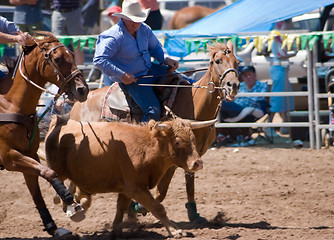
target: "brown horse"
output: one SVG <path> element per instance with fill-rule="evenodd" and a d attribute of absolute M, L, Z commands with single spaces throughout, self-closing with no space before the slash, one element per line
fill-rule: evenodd
<path fill-rule="evenodd" d="M 185 27 L 205 17 L 222 8 L 223 6 L 218 7 L 220 8 L 208 8 L 203 6 L 197 5 L 193 5 L 195 6 L 187 7 L 183 8 L 175 12 L 169 23 L 169 29 L 180 29 Z"/>
<path fill-rule="evenodd" d="M 227 44 L 223 44 L 216 43 L 212 46 L 208 46 L 211 56 L 209 66 L 204 76 L 194 84 L 195 88 L 179 88 L 177 95 L 172 108 L 172 112 L 178 116 L 185 119 L 204 120 L 210 120 L 216 118 L 219 112 L 223 98 L 231 101 L 238 91 L 239 83 L 237 69 L 239 62 L 233 54 L 233 46 L 230 39 Z M 102 104 L 107 91 L 109 87 L 105 87 L 90 92 L 86 102 L 80 103 L 75 103 L 71 111 L 71 118 L 78 121 L 100 121 Z M 202 156 L 207 150 L 213 142 L 215 134 L 215 128 L 213 126 L 194 130 L 198 152 Z M 197 213 L 195 202 L 194 189 L 194 175 L 189 174 L 185 174 L 188 199 L 188 216 L 191 221 L 201 219 Z M 174 167 L 169 169 L 160 182 L 157 187 L 156 197 L 160 202 L 165 198 L 168 187 L 176 168 Z M 205 89 L 199 88 L 199 86 L 210 87 L 216 91 L 209 91 Z"/>
<path fill-rule="evenodd" d="M 59 237 L 65 235 L 71 235 L 71 232 L 63 228 L 57 228 L 47 208 L 42 196 L 38 182 L 39 176 L 50 182 L 62 199 L 72 205 L 72 207 L 80 207 L 73 201 L 73 197 L 58 178 L 54 171 L 47 167 L 41 164 L 37 152 L 39 145 L 39 131 L 37 127 L 36 107 L 45 85 L 48 82 L 55 84 L 59 87 L 59 94 L 66 92 L 72 100 L 84 101 L 87 99 L 88 87 L 81 73 L 75 64 L 73 54 L 50 33 L 46 32 L 37 32 L 45 37 L 42 39 L 32 38 L 28 40 L 20 58 L 14 64 L 18 65 L 15 70 L 8 65 L 9 72 L 5 78 L 1 79 L 0 92 L 0 169 L 22 172 L 27 186 L 37 209 L 41 217 L 46 231 L 51 235 L 55 237 Z"/>

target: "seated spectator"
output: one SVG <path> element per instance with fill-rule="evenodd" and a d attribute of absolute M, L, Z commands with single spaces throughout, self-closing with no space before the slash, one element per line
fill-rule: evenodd
<path fill-rule="evenodd" d="M 222 122 L 253 122 L 262 117 L 267 112 L 266 109 L 268 107 L 268 103 L 266 102 L 265 97 L 255 96 L 253 97 L 240 97 L 235 100 L 231 102 L 223 101 L 222 107 L 220 113 L 220 117 Z M 241 81 L 240 86 L 239 93 L 260 92 L 267 92 L 268 88 L 267 83 L 258 81 L 256 77 L 256 72 L 254 66 L 246 66 L 241 69 Z"/>
<path fill-rule="evenodd" d="M 220 112 L 220 116 L 221 122 L 254 122 L 256 121 L 267 113 L 268 104 L 264 97 L 258 96 L 252 97 L 239 97 L 235 100 L 231 102 L 223 101 L 222 107 Z M 218 128 L 216 132 L 217 132 L 217 138 L 216 143 L 222 145 L 235 142 L 236 141 L 240 144 L 252 145 L 250 143 L 251 140 L 250 135 L 250 128 Z M 241 73 L 240 78 L 241 81 L 240 86 L 239 93 L 260 92 L 267 92 L 268 88 L 267 83 L 258 81 L 256 76 L 256 72 L 254 66 L 246 66 L 241 69 Z"/>

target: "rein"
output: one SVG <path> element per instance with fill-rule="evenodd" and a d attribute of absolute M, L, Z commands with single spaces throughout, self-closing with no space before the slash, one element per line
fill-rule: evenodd
<path fill-rule="evenodd" d="M 219 79 L 220 85 L 220 87 L 216 87 L 214 83 L 211 81 L 212 79 L 212 74 L 211 76 L 211 80 L 208 82 L 208 86 L 210 84 L 214 86 L 214 89 L 221 89 L 223 94 L 217 97 L 220 98 L 220 100 L 217 106 L 214 116 L 215 119 L 218 118 L 218 115 L 222 105 L 222 103 L 225 98 L 225 94 L 226 94 L 223 87 L 222 86 L 222 81 L 226 76 L 229 72 L 233 72 L 237 75 L 235 76 L 238 77 L 238 72 L 236 69 L 232 68 L 228 68 L 228 69 L 224 71 L 224 73 L 220 76 L 216 67 L 213 61 L 210 62 L 213 64 L 213 67 L 216 74 Z M 199 153 L 202 155 L 202 153 L 204 149 L 204 147 L 208 139 L 209 135 L 211 131 L 214 127 L 214 125 L 211 125 L 206 133 L 205 138 L 205 140 Z M 212 92 L 208 91 L 211 93 L 214 93 Z M 224 53 L 227 54 L 228 52 Z"/>
<path fill-rule="evenodd" d="M 208 82 L 207 86 L 184 85 L 162 84 L 138 84 L 138 86 L 142 86 L 161 87 L 174 87 L 191 88 L 195 88 L 206 89 L 210 92 L 208 93 L 213 93 L 216 89 L 219 90 L 224 90 L 224 87 L 221 86 L 217 87 L 212 81 Z M 235 72 L 238 77 L 238 72 L 236 69 L 232 68 L 227 69 L 219 78 L 219 75 L 215 67 L 214 68 L 216 73 L 221 83 L 226 76 L 229 72 Z M 155 75 L 146 75 L 136 78 L 138 79 L 142 78 L 159 77 L 173 75 L 178 74 L 182 74 L 182 72 L 178 73 L 174 73 L 158 75 L 154 76 Z M 186 71 L 187 73 L 192 72 L 207 70 L 208 69 L 200 69 L 196 70 Z"/>
<path fill-rule="evenodd" d="M 206 68 L 200 68 L 202 69 L 189 70 L 181 72 L 176 72 L 164 74 L 158 75 L 145 75 L 137 77 L 137 79 L 148 78 L 158 77 L 171 76 L 175 75 L 180 74 L 192 73 L 200 71 L 205 71 L 208 69 Z"/>
<path fill-rule="evenodd" d="M 13 113 L 15 114 L 0 114 L 0 121 L 6 122 L 10 122 L 29 125 L 36 123 L 33 130 L 28 132 L 28 139 L 30 138 L 29 144 L 29 148 L 32 146 L 37 130 L 39 123 L 42 119 L 47 113 L 47 112 L 51 110 L 53 106 L 64 91 L 70 81 L 76 77 L 76 75 L 81 73 L 79 69 L 77 69 L 69 74 L 67 77 L 64 77 L 62 73 L 60 72 L 58 68 L 53 62 L 49 54 L 60 47 L 65 47 L 65 45 L 61 44 L 55 46 L 46 52 L 38 43 L 35 39 L 34 42 L 40 49 L 44 55 L 44 58 L 49 64 L 52 68 L 54 72 L 63 82 L 59 88 L 57 95 L 44 88 L 40 86 L 31 80 L 23 73 L 22 68 L 23 63 L 24 59 L 24 52 L 22 51 L 19 57 L 19 62 L 18 60 L 16 67 L 15 65 L 14 73 L 12 78 L 14 79 L 18 68 L 21 75 L 25 80 L 33 86 L 45 92 L 55 96 L 54 99 L 54 104 L 50 105 L 43 113 L 38 119 L 37 121 L 32 122 L 31 119 L 35 119 L 36 113 L 30 116 L 26 116 L 21 114 Z"/>

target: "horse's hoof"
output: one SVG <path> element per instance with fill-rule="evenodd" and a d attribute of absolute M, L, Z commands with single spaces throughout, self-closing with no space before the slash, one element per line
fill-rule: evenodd
<path fill-rule="evenodd" d="M 54 233 L 53 236 L 56 239 L 71 239 L 69 238 L 73 236 L 71 231 L 68 230 L 64 228 L 57 228 Z"/>
<path fill-rule="evenodd" d="M 208 220 L 200 216 L 198 212 L 197 211 L 196 203 L 194 202 L 189 202 L 184 206 L 186 206 L 188 214 L 188 217 L 191 223 L 194 224 L 198 225 L 200 224 L 204 224 L 208 223 Z"/>
<path fill-rule="evenodd" d="M 140 213 L 144 216 L 146 216 L 146 215 L 148 212 L 145 207 L 141 204 L 134 201 L 131 201 L 129 208 L 129 212 L 133 213 L 137 214 L 135 213 Z"/>
<path fill-rule="evenodd" d="M 135 208 L 137 213 L 141 213 L 143 216 L 147 216 L 146 215 L 148 212 L 144 206 L 142 204 L 138 203 Z"/>
<path fill-rule="evenodd" d="M 75 222 L 79 222 L 85 219 L 84 209 L 77 203 L 73 203 L 73 204 L 67 206 L 67 209 L 66 214 L 68 218 L 69 216 L 71 220 Z"/>
<path fill-rule="evenodd" d="M 208 220 L 206 218 L 199 216 L 192 221 L 190 222 L 193 224 L 198 225 L 207 224 L 208 222 Z"/>

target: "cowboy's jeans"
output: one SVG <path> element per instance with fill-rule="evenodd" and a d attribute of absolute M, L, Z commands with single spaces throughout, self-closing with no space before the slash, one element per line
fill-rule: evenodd
<path fill-rule="evenodd" d="M 139 107 L 143 110 L 144 114 L 142 118 L 142 122 L 146 122 L 152 119 L 156 120 L 156 121 L 160 120 L 161 112 L 161 107 L 160 103 L 153 90 L 153 86 L 140 86 L 137 84 L 148 84 L 155 83 L 160 79 L 157 77 L 151 77 L 147 78 L 139 78 L 136 83 L 132 83 L 127 85 L 120 82 L 120 86 L 124 92 L 128 93 L 133 99 Z M 167 67 L 156 64 L 152 64 L 152 65 L 147 75 L 151 75 L 155 76 L 167 73 Z"/>
<path fill-rule="evenodd" d="M 140 86 L 137 84 L 149 84 L 158 82 L 161 77 L 151 77 L 147 78 L 139 78 L 136 83 L 134 83 L 127 85 L 120 82 L 120 86 L 124 92 L 128 93 L 133 99 L 139 107 L 143 110 L 144 114 L 141 122 L 146 122 L 152 119 L 156 120 L 156 121 L 160 120 L 161 114 L 161 107 L 160 103 L 153 90 L 153 87 L 149 86 Z M 164 65 L 160 65 L 155 63 L 153 63 L 147 74 L 151 76 L 160 76 L 167 73 L 168 66 Z M 195 81 L 182 74 L 181 73 L 182 78 L 192 83 Z"/>

